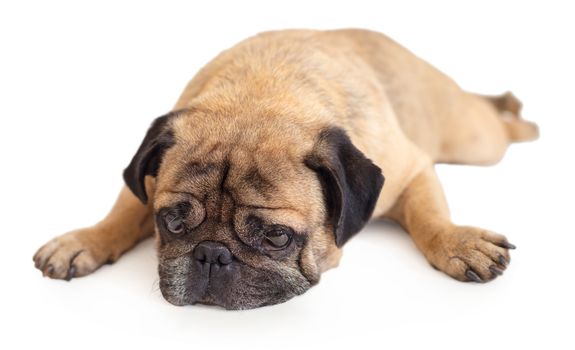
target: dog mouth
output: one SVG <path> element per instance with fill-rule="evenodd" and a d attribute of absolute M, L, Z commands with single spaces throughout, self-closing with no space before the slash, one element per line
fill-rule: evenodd
<path fill-rule="evenodd" d="M 228 310 L 244 310 L 282 303 L 297 295 L 301 294 L 312 286 L 306 280 L 287 280 L 277 273 L 272 273 L 245 265 L 238 261 L 234 261 L 224 267 L 217 268 L 196 262 L 192 262 L 189 257 L 160 264 L 160 289 L 162 294 L 167 301 L 177 306 L 194 305 L 198 304 L 221 307 Z M 171 266 L 172 270 L 166 270 L 167 265 Z"/>
<path fill-rule="evenodd" d="M 241 278 L 241 268 L 239 263 L 235 261 L 223 266 L 190 259 L 189 257 L 181 257 L 161 262 L 159 267 L 160 281 L 159 285 L 161 293 L 167 301 L 177 306 L 192 305 L 196 304 L 215 305 L 227 308 L 233 308 L 234 300 L 231 291 L 236 290 L 237 281 Z"/>
<path fill-rule="evenodd" d="M 191 304 L 201 303 L 208 304 L 227 304 L 227 300 L 217 300 L 226 295 L 226 290 L 234 285 L 241 272 L 237 261 L 229 249 L 222 243 L 211 241 L 202 241 L 195 248 L 192 255 L 193 260 L 192 265 L 192 283 L 190 287 L 191 296 L 190 301 Z"/>
<path fill-rule="evenodd" d="M 196 304 L 215 305 L 227 307 L 230 303 L 228 290 L 234 286 L 241 274 L 238 262 L 233 262 L 223 265 L 215 263 L 200 262 L 196 260 L 194 270 L 192 273 L 191 283 L 189 287 L 190 293 L 189 304 Z"/>
<path fill-rule="evenodd" d="M 205 241 L 199 243 L 190 254 L 168 259 L 160 259 L 159 271 L 160 277 L 160 290 L 167 301 L 178 306 L 199 304 L 219 306 L 229 310 L 248 309 L 284 302 L 296 295 L 301 294 L 311 287 L 311 283 L 297 271 L 286 269 L 268 269 L 263 266 L 255 266 L 249 265 L 237 259 L 226 246 L 219 242 Z"/>
<path fill-rule="evenodd" d="M 241 267 L 235 262 L 228 266 L 221 268 L 194 263 L 186 276 L 177 276 L 173 274 L 165 274 L 160 276 L 160 290 L 167 301 L 177 306 L 194 305 L 198 304 L 221 307 L 228 310 L 250 309 L 276 303 L 271 301 L 265 287 L 250 283 L 251 278 L 242 279 Z"/>

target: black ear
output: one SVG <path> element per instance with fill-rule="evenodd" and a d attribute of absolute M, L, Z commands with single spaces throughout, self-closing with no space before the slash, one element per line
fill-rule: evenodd
<path fill-rule="evenodd" d="M 148 199 L 145 186 L 145 175 L 157 176 L 162 157 L 165 151 L 174 144 L 174 136 L 168 125 L 169 120 L 174 116 L 174 112 L 156 119 L 152 124 L 128 167 L 124 170 L 123 177 L 126 184 L 135 195 L 146 205 Z"/>
<path fill-rule="evenodd" d="M 327 208 L 333 222 L 336 243 L 339 248 L 355 234 L 361 230 L 370 218 L 380 193 L 384 180 L 381 169 L 376 165 L 354 146 L 344 130 L 337 128 L 330 128 L 322 131 L 312 153 L 305 160 L 306 165 L 317 172 L 323 187 Z"/>

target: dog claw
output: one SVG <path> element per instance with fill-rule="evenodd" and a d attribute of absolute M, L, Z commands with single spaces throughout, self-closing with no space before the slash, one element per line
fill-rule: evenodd
<path fill-rule="evenodd" d="M 44 273 L 45 276 L 51 276 L 54 272 L 54 266 L 50 264 L 51 265 L 48 265 Z"/>
<path fill-rule="evenodd" d="M 507 249 L 516 249 L 516 246 L 506 241 L 504 241 L 499 244 L 499 246 L 500 246 Z"/>
<path fill-rule="evenodd" d="M 493 274 L 498 276 L 503 274 L 503 270 L 502 270 L 499 268 L 495 266 L 490 266 L 489 269 Z"/>
<path fill-rule="evenodd" d="M 76 272 L 76 268 L 73 264 L 69 269 L 69 270 L 65 279 L 66 281 L 70 281 L 73 277 L 75 277 Z"/>
<path fill-rule="evenodd" d="M 483 282 L 481 278 L 474 272 L 471 270 L 467 270 L 465 274 L 469 279 L 475 282 L 481 283 L 482 282 Z"/>
<path fill-rule="evenodd" d="M 507 266 L 509 263 L 508 261 L 504 256 L 500 255 L 498 261 L 499 259 L 499 264 L 503 266 Z"/>

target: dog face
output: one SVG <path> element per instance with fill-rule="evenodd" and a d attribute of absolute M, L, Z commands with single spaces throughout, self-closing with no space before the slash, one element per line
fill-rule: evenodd
<path fill-rule="evenodd" d="M 322 272 L 338 263 L 341 246 L 364 226 L 373 210 L 384 180 L 380 170 L 356 148 L 342 130 L 328 127 L 300 129 L 276 115 L 261 122 L 252 123 L 249 118 L 227 119 L 218 113 L 188 109 L 171 113 L 157 119 L 149 130 L 134 158 L 124 173 L 126 184 L 145 204 L 153 196 L 159 264 L 160 288 L 163 295 L 169 302 L 178 305 L 201 303 L 218 305 L 228 309 L 246 309 L 283 302 L 304 292 L 317 282 Z M 144 187 L 148 175 L 155 179 L 154 190 Z"/>

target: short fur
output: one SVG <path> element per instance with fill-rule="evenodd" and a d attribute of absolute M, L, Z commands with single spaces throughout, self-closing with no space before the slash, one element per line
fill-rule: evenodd
<path fill-rule="evenodd" d="M 155 121 L 124 174 L 126 185 L 110 214 L 97 225 L 57 237 L 39 249 L 34 258 L 37 267 L 51 278 L 69 279 L 89 274 L 106 262 L 112 262 L 142 239 L 156 233 L 161 291 L 167 300 L 176 305 L 195 303 L 215 304 L 230 309 L 245 309 L 282 302 L 303 292 L 319 281 L 320 273 L 338 264 L 342 245 L 372 218 L 388 217 L 400 223 L 434 267 L 461 281 L 486 282 L 501 274 L 510 261 L 508 249 L 515 248 L 502 236 L 480 228 L 452 225 L 442 191 L 433 167 L 433 163 L 492 164 L 500 160 L 510 143 L 537 138 L 537 126 L 519 118 L 521 104 L 513 95 L 483 96 L 463 91 L 448 77 L 382 34 L 361 30 L 312 31 L 308 29 L 261 33 L 221 53 L 192 79 L 171 112 Z M 270 239 L 279 235 L 290 238 L 280 250 L 270 245 Z M 169 230 L 170 225 L 182 229 L 175 233 Z"/>

